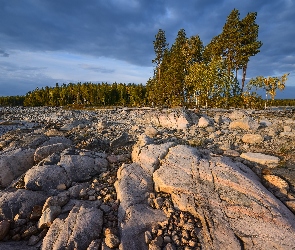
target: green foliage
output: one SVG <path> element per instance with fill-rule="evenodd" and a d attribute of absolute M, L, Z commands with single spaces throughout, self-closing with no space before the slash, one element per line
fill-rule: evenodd
<path fill-rule="evenodd" d="M 289 73 L 287 73 L 279 77 L 268 77 L 258 76 L 255 78 L 253 78 L 248 82 L 247 87 L 250 92 L 253 89 L 263 89 L 265 90 L 267 95 L 270 95 L 272 100 L 274 100 L 276 93 L 277 90 L 284 90 L 285 88 L 285 82 L 287 81 Z"/>
<path fill-rule="evenodd" d="M 87 82 L 85 83 L 76 83 L 78 84 L 69 83 L 68 85 L 64 84 L 60 87 L 58 84 L 54 87 L 46 87 L 41 89 L 37 88 L 33 91 L 26 94 L 24 102 L 24 106 L 66 106 L 68 105 L 73 107 L 96 106 L 102 107 L 103 106 L 142 106 L 147 104 L 146 95 L 146 87 L 141 84 L 138 85 L 129 83 L 130 84 L 117 83 L 109 84 L 105 83 L 97 84 Z"/>
<path fill-rule="evenodd" d="M 0 97 L 0 106 L 23 106 L 24 100 L 25 100 L 25 96 L 21 96 L 17 95 L 18 96 L 6 96 Z"/>

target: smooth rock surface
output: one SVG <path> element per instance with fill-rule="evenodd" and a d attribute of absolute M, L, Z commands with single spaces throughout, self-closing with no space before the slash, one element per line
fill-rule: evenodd
<path fill-rule="evenodd" d="M 34 150 L 32 149 L 17 149 L 12 151 L 1 153 L 0 156 L 0 187 L 7 187 L 14 179 L 18 177 L 33 166 L 34 164 Z"/>
<path fill-rule="evenodd" d="M 242 153 L 240 156 L 240 157 L 245 159 L 251 161 L 261 164 L 270 166 L 274 166 L 278 165 L 279 161 L 279 158 L 274 156 L 264 154 L 260 153 L 256 153 L 249 152 L 245 153 Z"/>

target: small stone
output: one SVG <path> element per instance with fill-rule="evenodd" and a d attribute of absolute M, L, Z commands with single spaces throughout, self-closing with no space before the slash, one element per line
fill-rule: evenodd
<path fill-rule="evenodd" d="M 124 146 L 126 146 L 129 142 L 129 138 L 128 140 L 129 135 L 128 134 L 124 132 L 123 134 L 122 134 L 111 142 L 110 146 L 113 148 Z"/>
<path fill-rule="evenodd" d="M 154 137 L 158 134 L 158 130 L 151 126 L 148 126 L 145 130 L 145 134 L 148 136 L 152 138 Z"/>
<path fill-rule="evenodd" d="M 10 228 L 10 222 L 7 220 L 2 220 L 0 223 L 0 241 L 3 240 L 8 233 Z"/>
<path fill-rule="evenodd" d="M 91 201 L 95 201 L 96 200 L 96 196 L 89 196 L 88 200 Z"/>
<path fill-rule="evenodd" d="M 163 238 L 164 242 L 165 243 L 170 243 L 171 241 L 171 240 L 170 236 L 164 236 L 164 240 Z"/>
<path fill-rule="evenodd" d="M 262 136 L 259 134 L 246 134 L 242 137 L 242 141 L 245 143 L 254 144 L 261 143 L 263 140 Z"/>
<path fill-rule="evenodd" d="M 169 243 L 162 249 L 165 250 L 176 250 L 176 248 L 173 244 Z"/>
<path fill-rule="evenodd" d="M 111 207 L 105 204 L 102 204 L 100 207 L 101 210 L 105 213 L 109 213 L 111 211 Z"/>
<path fill-rule="evenodd" d="M 66 190 L 67 187 L 66 186 L 63 182 L 62 184 L 60 184 L 55 188 L 58 190 Z"/>
<path fill-rule="evenodd" d="M 154 199 L 154 202 L 156 209 L 160 209 L 162 206 L 164 201 L 162 197 L 156 197 L 158 198 Z"/>
<path fill-rule="evenodd" d="M 120 242 L 119 238 L 114 234 L 110 234 L 112 233 L 108 234 L 107 234 L 105 239 L 105 243 L 107 246 L 111 248 L 115 248 L 119 246 Z"/>
<path fill-rule="evenodd" d="M 12 238 L 10 238 L 14 241 L 18 241 L 22 239 L 21 238 L 20 234 L 15 234 L 17 235 L 12 236 Z"/>
<path fill-rule="evenodd" d="M 196 247 L 197 243 L 198 242 L 196 242 L 192 240 L 191 239 L 188 243 L 190 247 Z"/>
<path fill-rule="evenodd" d="M 161 247 L 163 243 L 163 237 L 161 236 L 157 236 L 153 241 L 156 245 Z"/>
<path fill-rule="evenodd" d="M 260 153 L 253 153 L 250 152 L 246 153 L 242 153 L 240 156 L 240 157 L 250 161 L 252 161 L 260 164 L 272 166 L 274 167 L 278 165 L 279 161 L 279 158 L 274 156 L 267 155 Z"/>
<path fill-rule="evenodd" d="M 42 215 L 42 206 L 39 206 L 37 205 L 33 207 L 32 212 L 30 218 L 32 220 L 39 220 Z"/>
<path fill-rule="evenodd" d="M 188 222 L 183 225 L 183 229 L 186 230 L 190 231 L 194 230 L 194 224 L 192 222 Z"/>
<path fill-rule="evenodd" d="M 147 231 L 144 233 L 145 241 L 148 245 L 152 240 L 152 235 L 150 231 Z"/>
<path fill-rule="evenodd" d="M 149 245 L 149 248 L 147 249 L 152 250 L 161 250 L 161 247 L 157 245 L 153 242 L 152 241 Z"/>
<path fill-rule="evenodd" d="M 35 234 L 38 233 L 38 230 L 36 226 L 32 226 L 30 227 L 26 230 L 24 232 L 21 236 L 23 238 L 25 238 Z"/>
<path fill-rule="evenodd" d="M 40 238 L 38 236 L 32 235 L 29 240 L 28 243 L 29 246 L 31 246 L 35 245 L 39 242 Z"/>

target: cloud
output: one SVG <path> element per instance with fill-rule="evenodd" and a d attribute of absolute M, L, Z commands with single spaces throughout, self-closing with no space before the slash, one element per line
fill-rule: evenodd
<path fill-rule="evenodd" d="M 38 72 L 52 79 L 77 80 L 88 77 L 92 80 L 112 80 L 117 77 L 116 81 L 135 81 L 143 82 L 142 77 L 136 76 L 134 69 L 139 70 L 139 75 L 146 76 L 146 81 L 152 74 L 152 60 L 154 56 L 153 41 L 159 28 L 164 29 L 170 46 L 174 41 L 179 29 L 184 28 L 188 37 L 198 34 L 206 46 L 214 36 L 221 33 L 224 24 L 231 10 L 235 8 L 239 10 L 241 19 L 249 12 L 257 12 L 257 22 L 259 26 L 259 38 L 263 43 L 260 53 L 250 59 L 247 76 L 282 74 L 288 72 L 295 72 L 295 32 L 293 28 L 295 21 L 295 1 L 287 0 L 249 1 L 223 0 L 189 0 L 185 1 L 173 0 L 89 0 L 85 1 L 75 0 L 63 0 L 55 1 L 49 0 L 37 1 L 23 0 L 21 1 L 1 1 L 0 8 L 1 23 L 0 28 L 0 38 L 1 44 L 0 55 L 1 67 L 6 67 L 6 71 Z M 290 77 L 290 81 L 295 85 L 295 77 Z M 16 63 L 8 65 L 3 62 L 12 63 L 11 57 Z M 29 58 L 23 58 L 24 54 Z"/>
<path fill-rule="evenodd" d="M 0 57 L 9 57 L 9 53 L 5 52 L 4 50 L 0 49 Z"/>
<path fill-rule="evenodd" d="M 92 65 L 86 64 L 79 64 L 80 67 L 84 69 L 96 72 L 105 73 L 113 73 L 116 71 L 113 69 L 109 69 L 102 67 L 100 67 Z"/>

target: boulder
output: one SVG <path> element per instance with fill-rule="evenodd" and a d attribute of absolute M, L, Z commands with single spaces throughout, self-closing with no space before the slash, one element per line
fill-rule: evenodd
<path fill-rule="evenodd" d="M 8 233 L 10 228 L 10 222 L 7 220 L 4 220 L 0 221 L 0 241 L 2 241 Z"/>
<path fill-rule="evenodd" d="M 274 248 L 289 249 L 293 247 L 295 243 L 295 216 L 261 184 L 258 177 L 247 167 L 241 163 L 237 162 L 232 162 L 228 157 L 212 157 L 208 160 L 201 157 L 200 153 L 196 149 L 183 145 L 179 145 L 169 149 L 167 156 L 162 160 L 160 168 L 154 172 L 153 177 L 155 184 L 155 188 L 157 192 L 163 192 L 171 194 L 174 206 L 183 211 L 187 211 L 199 218 L 202 224 L 202 229 L 200 239 L 202 248 L 207 249 L 265 249 Z"/>
<path fill-rule="evenodd" d="M 258 123 L 251 118 L 247 117 L 242 119 L 232 121 L 229 125 L 230 130 L 231 129 L 235 129 L 250 130 L 254 130 L 258 129 L 259 125 Z"/>
<path fill-rule="evenodd" d="M 70 147 L 70 145 L 69 144 L 57 143 L 55 144 L 44 146 L 37 148 L 34 154 L 34 158 L 35 162 L 39 162 L 49 156 L 54 153 L 58 153 L 64 150 L 65 149 Z"/>
<path fill-rule="evenodd" d="M 263 141 L 263 137 L 259 134 L 245 134 L 244 136 L 243 134 L 242 141 L 245 143 L 254 144 L 261 143 Z"/>
<path fill-rule="evenodd" d="M 108 163 L 108 162 L 105 157 L 92 157 L 85 155 L 61 155 L 60 162 L 57 164 L 64 168 L 68 177 L 71 181 L 79 182 L 88 180 L 93 176 L 97 174 L 99 174 L 103 172 L 107 169 Z"/>
<path fill-rule="evenodd" d="M 245 159 L 251 161 L 261 164 L 266 165 L 270 167 L 275 167 L 277 166 L 279 162 L 279 158 L 274 156 L 264 154 L 260 153 L 256 153 L 248 152 L 246 153 L 242 153 L 240 156 L 240 157 Z"/>
<path fill-rule="evenodd" d="M 146 122 L 153 124 L 157 126 L 161 126 L 166 128 L 177 129 L 185 129 L 196 122 L 198 119 L 195 113 L 187 110 L 164 110 L 160 112 L 153 112 L 145 116 Z"/>
<path fill-rule="evenodd" d="M 87 249 L 93 240 L 100 238 L 102 229 L 103 221 L 103 212 L 95 207 L 90 207 L 82 205 L 73 207 L 66 219 L 63 220 L 58 218 L 54 220 L 45 237 L 42 244 L 42 250 L 61 249 Z"/>
<path fill-rule="evenodd" d="M 148 128 L 147 126 L 144 133 L 148 136 L 152 138 L 154 137 L 159 133 L 157 129 L 152 126 L 148 126 Z"/>
<path fill-rule="evenodd" d="M 31 213 L 34 206 L 38 205 L 43 206 L 44 203 L 47 198 L 47 197 L 43 192 L 27 190 L 23 189 L 19 189 L 13 192 L 2 192 L 0 199 L 0 220 L 6 219 L 11 220 L 18 214 L 19 214 L 20 218 L 25 218 L 29 217 Z"/>
<path fill-rule="evenodd" d="M 198 123 L 198 127 L 205 128 L 209 126 L 211 122 L 209 118 L 207 117 L 202 116 L 199 120 Z"/>
<path fill-rule="evenodd" d="M 6 187 L 15 179 L 24 173 L 34 165 L 34 150 L 32 149 L 17 149 L 8 152 L 4 152 L 4 153 L 0 155 L 0 187 Z"/>
<path fill-rule="evenodd" d="M 56 189 L 58 188 L 60 184 L 65 184 L 66 188 L 70 186 L 72 180 L 71 179 L 68 175 L 66 171 L 63 167 L 56 165 L 45 165 L 41 166 L 35 166 L 29 170 L 27 172 L 24 177 L 25 188 L 30 190 L 37 191 L 48 191 L 51 189 Z"/>

